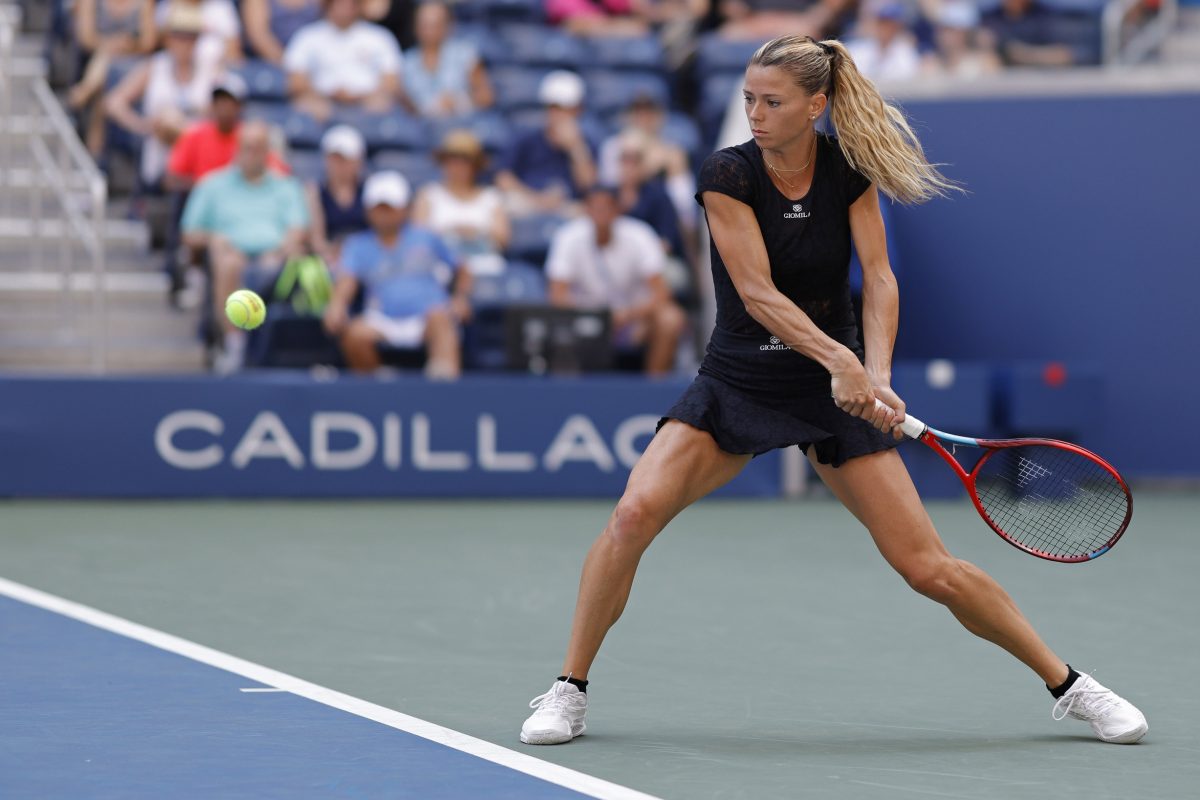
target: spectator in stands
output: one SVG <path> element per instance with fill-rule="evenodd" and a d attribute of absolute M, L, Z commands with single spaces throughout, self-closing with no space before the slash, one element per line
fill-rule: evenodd
<path fill-rule="evenodd" d="M 544 0 L 545 11 L 548 21 L 561 26 L 572 33 L 582 36 L 638 36 L 646 34 L 649 29 L 647 21 L 638 14 L 643 10 L 638 0 Z"/>
<path fill-rule="evenodd" d="M 308 186 L 308 202 L 311 219 L 312 249 L 332 268 L 338 263 L 341 246 L 347 236 L 367 229 L 368 225 L 363 198 L 364 163 L 367 146 L 358 130 L 348 125 L 339 125 L 331 128 L 323 135 L 320 145 L 324 158 L 324 173 L 322 182 Z"/>
<path fill-rule="evenodd" d="M 233 0 L 160 0 L 156 14 L 160 28 L 164 25 L 171 8 L 178 5 L 190 7 L 198 12 L 202 21 L 202 30 L 197 46 L 197 57 L 206 68 L 215 71 L 223 65 L 238 62 L 242 59 L 241 32 L 240 18 Z"/>
<path fill-rule="evenodd" d="M 684 259 L 684 246 L 678 218 L 661 176 L 646 165 L 646 155 L 650 149 L 648 137 L 639 130 L 629 129 L 618 136 L 618 164 L 616 185 L 620 211 L 623 215 L 643 221 L 653 229 L 661 241 L 665 252 L 677 259 Z"/>
<path fill-rule="evenodd" d="M 468 130 L 454 130 L 445 135 L 435 154 L 442 169 L 442 182 L 428 184 L 418 193 L 413 210 L 413 221 L 433 230 L 458 252 L 473 274 L 493 274 L 503 271 L 505 264 L 502 253 L 507 246 L 511 235 L 511 226 L 500 192 L 492 186 L 480 183 L 486 157 L 480 140 Z"/>
<path fill-rule="evenodd" d="M 540 85 L 538 95 L 546 114 L 544 127 L 518 136 L 513 142 L 496 177 L 497 184 L 505 194 L 510 211 L 517 216 L 539 212 L 562 212 L 596 181 L 595 149 L 582 130 L 580 119 L 585 93 L 584 81 L 575 73 L 557 69 L 544 77 Z"/>
<path fill-rule="evenodd" d="M 324 16 L 321 20 L 301 28 L 289 43 L 285 51 L 283 64 L 288 73 L 290 94 L 298 107 L 320 120 L 329 119 L 335 105 L 358 106 L 368 111 L 382 113 L 390 110 L 401 96 L 400 81 L 402 55 L 394 39 L 385 29 L 361 18 L 361 0 L 322 0 Z"/>
<path fill-rule="evenodd" d="M 970 79 L 999 70 L 1000 63 L 985 32 L 979 28 L 980 16 L 977 8 L 972 0 L 944 0 L 935 13 L 934 23 L 935 50 L 926 56 L 923 67 L 928 74 L 941 75 L 963 79 Z"/>
<path fill-rule="evenodd" d="M 999 54 L 1005 64 L 1015 66 L 1063 67 L 1086 63 L 1095 63 L 1098 59 L 1098 22 L 1086 18 L 1072 19 L 1052 11 L 1035 0 L 1003 0 L 998 7 L 984 15 L 984 26 L 994 36 Z"/>
<path fill-rule="evenodd" d="M 719 30 L 721 36 L 728 39 L 765 41 L 782 33 L 813 36 L 817 38 L 836 34 L 855 5 L 854 0 L 720 0 L 718 7 L 723 23 Z"/>
<path fill-rule="evenodd" d="M 175 142 L 170 151 L 165 179 L 165 187 L 171 190 L 188 191 L 207 174 L 232 163 L 238 148 L 238 133 L 242 118 L 243 104 L 248 92 L 245 82 L 237 73 L 226 73 L 219 78 L 212 89 L 209 118 L 198 121 L 189 126 Z M 286 173 L 286 167 L 275 158 L 274 166 Z"/>
<path fill-rule="evenodd" d="M 652 95 L 641 94 L 634 98 L 622 121 L 622 131 L 606 140 L 601 148 L 598 169 L 600 182 L 612 185 L 619 182 L 621 139 L 626 132 L 633 131 L 642 134 L 640 138 L 643 148 L 642 167 L 647 176 L 658 176 L 662 178 L 686 238 L 696 226 L 695 180 L 687 152 L 677 145 L 663 138 L 662 133 L 666 118 L 665 111 Z"/>
<path fill-rule="evenodd" d="M 246 336 L 229 324 L 223 310 L 225 298 L 243 284 L 249 270 L 253 270 L 250 283 L 259 283 L 280 267 L 286 259 L 303 254 L 308 221 L 302 190 L 297 180 L 268 169 L 271 133 L 267 124 L 251 121 L 240 128 L 236 163 L 206 176 L 192 191 L 183 212 L 182 225 L 184 242 L 193 249 L 206 250 L 212 270 L 213 313 L 223 330 L 223 348 L 215 363 L 216 370 L 225 373 L 240 369 L 244 357 Z"/>
<path fill-rule="evenodd" d="M 679 342 L 686 323 L 684 312 L 673 300 L 663 275 L 664 252 L 656 233 L 644 222 L 620 215 L 617 193 L 612 187 L 597 185 L 588 192 L 585 202 L 586 215 L 566 223 L 555 233 L 546 265 L 551 303 L 565 307 L 610 309 L 615 340 L 618 347 L 637 346 L 645 348 L 645 372 L 653 376 L 671 372 Z"/>
<path fill-rule="evenodd" d="M 405 91 L 418 112 L 425 117 L 452 117 L 489 107 L 494 103 L 494 94 L 484 65 L 473 45 L 465 41 L 449 38 L 452 20 L 450 9 L 444 2 L 431 0 L 418 6 L 416 18 L 417 46 L 406 53 L 403 73 Z"/>
<path fill-rule="evenodd" d="M 846 43 L 859 71 L 875 82 L 903 81 L 910 80 L 918 75 L 921 63 L 915 37 L 908 28 L 909 10 L 900 0 L 877 0 L 866 8 L 860 34 Z"/>
<path fill-rule="evenodd" d="M 74 10 L 74 38 L 87 63 L 80 81 L 68 90 L 67 106 L 77 111 L 88 109 L 85 141 L 92 156 L 99 157 L 104 148 L 106 116 L 91 105 L 105 89 L 111 65 L 117 59 L 147 55 L 155 49 L 157 36 L 153 0 L 78 0 Z"/>
<path fill-rule="evenodd" d="M 325 328 L 338 338 L 348 366 L 357 372 L 371 372 L 381 366 L 380 344 L 405 349 L 427 348 L 426 376 L 435 379 L 455 379 L 461 373 L 461 351 L 458 325 L 470 317 L 470 275 L 447 244 L 429 229 L 407 223 L 410 189 L 408 182 L 399 172 L 387 171 L 370 176 L 363 190 L 370 230 L 348 236 L 342 249 L 340 273 L 324 318 Z M 350 305 L 361 288 L 365 294 L 364 314 L 350 319 Z"/>
<path fill-rule="evenodd" d="M 294 35 L 305 26 L 318 21 L 321 16 L 320 0 L 242 0 L 241 5 L 242 20 L 248 42 L 255 55 L 262 60 L 278 65 L 282 63 L 285 49 Z"/>
<path fill-rule="evenodd" d="M 165 21 L 166 47 L 139 64 L 110 92 L 105 101 L 106 114 L 120 127 L 143 140 L 141 151 L 140 179 L 146 187 L 157 187 L 164 173 L 169 148 L 188 125 L 207 113 L 216 76 L 210 67 L 200 63 L 196 56 L 196 46 L 203 24 L 199 9 L 191 5 L 181 4 L 172 8 Z"/>

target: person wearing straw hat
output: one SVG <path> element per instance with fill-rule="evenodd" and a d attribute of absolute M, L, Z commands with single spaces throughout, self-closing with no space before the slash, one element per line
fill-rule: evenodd
<path fill-rule="evenodd" d="M 442 170 L 442 181 L 428 184 L 419 192 L 414 205 L 413 220 L 437 233 L 456 249 L 465 259 L 472 272 L 477 274 L 500 272 L 504 267 L 503 252 L 511 237 L 511 224 L 500 193 L 495 187 L 480 182 L 487 156 L 478 137 L 468 130 L 453 130 L 446 134 L 435 153 Z"/>

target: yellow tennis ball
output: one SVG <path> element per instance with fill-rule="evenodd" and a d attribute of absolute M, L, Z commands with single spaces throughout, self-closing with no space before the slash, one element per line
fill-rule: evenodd
<path fill-rule="evenodd" d="M 251 330 L 257 328 L 264 322 L 266 314 L 265 304 L 255 292 L 245 289 L 241 289 L 231 294 L 226 300 L 225 309 L 227 317 L 234 326 L 246 330 Z"/>

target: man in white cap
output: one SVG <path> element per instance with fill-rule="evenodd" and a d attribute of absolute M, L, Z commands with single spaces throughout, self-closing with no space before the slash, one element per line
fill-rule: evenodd
<path fill-rule="evenodd" d="M 541 129 L 527 132 L 513 142 L 496 177 L 496 184 L 506 195 L 510 210 L 516 215 L 540 212 L 561 212 L 565 205 L 581 197 L 596 181 L 595 147 L 585 136 L 579 123 L 585 92 L 583 80 L 575 72 L 556 70 L 546 75 L 539 87 L 539 99 L 546 111 L 545 124 Z"/>
<path fill-rule="evenodd" d="M 433 231 L 407 223 L 411 190 L 408 182 L 399 172 L 387 171 L 372 175 L 365 184 L 363 194 L 370 230 L 348 236 L 343 245 L 340 262 L 341 271 L 323 321 L 329 333 L 338 337 L 349 368 L 359 372 L 371 372 L 381 366 L 380 343 L 404 349 L 427 349 L 426 373 L 430 378 L 446 380 L 457 378 L 462 370 L 458 325 L 469 317 L 470 275 L 456 255 Z M 361 285 L 365 290 L 364 314 L 351 319 L 348 310 Z"/>

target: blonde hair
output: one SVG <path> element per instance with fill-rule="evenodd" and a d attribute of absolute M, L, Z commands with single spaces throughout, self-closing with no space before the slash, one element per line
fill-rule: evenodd
<path fill-rule="evenodd" d="M 848 163 L 874 183 L 887 195 L 905 204 L 920 203 L 962 188 L 944 176 L 926 158 L 920 143 L 901 111 L 884 100 L 872 82 L 859 72 L 848 50 L 837 40 L 817 41 L 807 36 L 791 35 L 777 38 L 761 46 L 750 59 L 749 66 L 778 67 L 789 73 L 800 88 L 810 95 L 825 93 L 840 147 Z"/>

